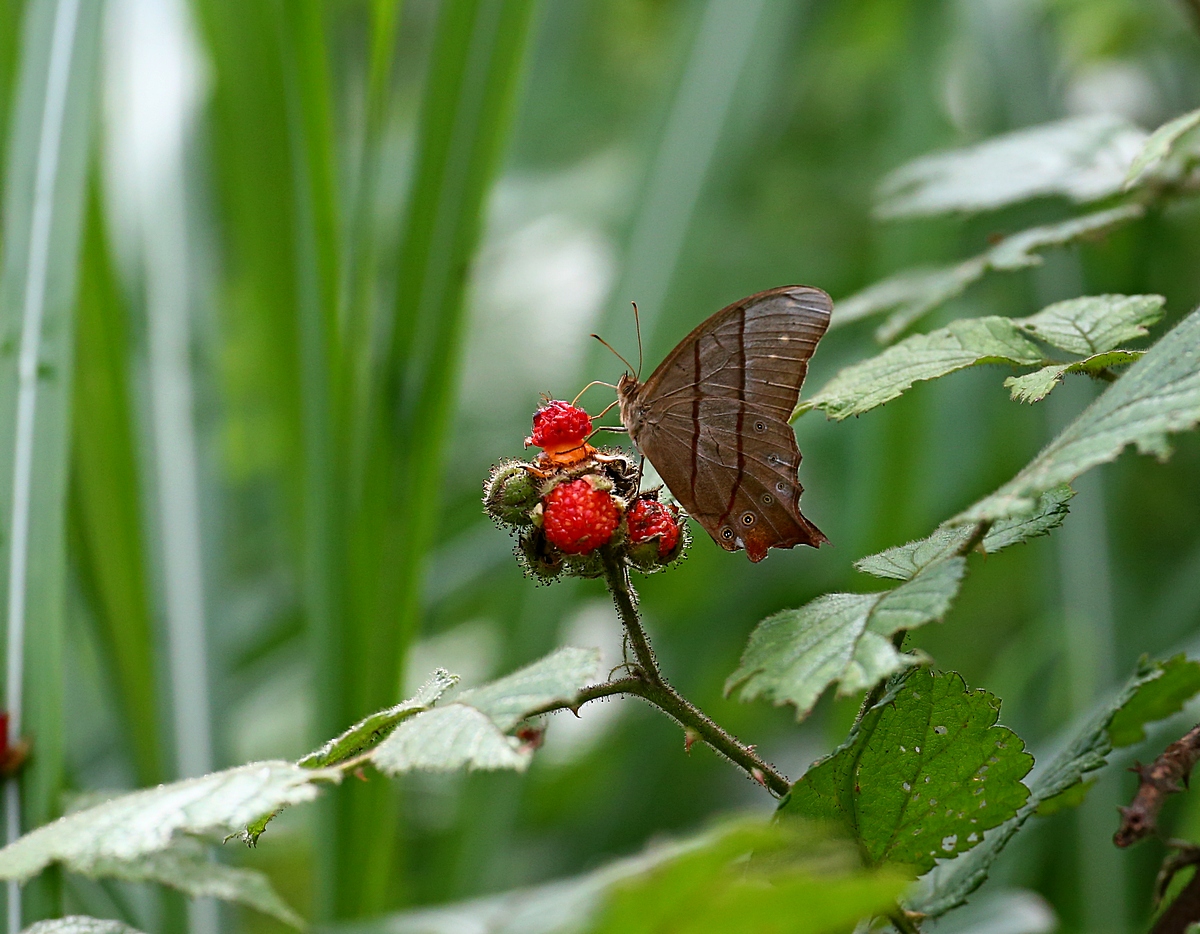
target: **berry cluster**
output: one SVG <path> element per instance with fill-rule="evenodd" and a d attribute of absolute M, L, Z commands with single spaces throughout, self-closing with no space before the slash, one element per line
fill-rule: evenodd
<path fill-rule="evenodd" d="M 628 456 L 618 450 L 598 450 L 587 443 L 593 427 L 586 411 L 562 401 L 549 401 L 534 413 L 532 434 L 524 444 L 542 449 L 532 463 L 510 460 L 495 466 L 485 486 L 484 506 L 493 519 L 519 534 L 516 552 L 533 576 L 550 581 L 564 573 L 582 577 L 596 577 L 603 573 L 603 553 L 614 555 L 647 574 L 679 560 L 687 545 L 686 529 L 675 506 L 659 503 L 656 492 L 639 493 L 638 469 Z"/>

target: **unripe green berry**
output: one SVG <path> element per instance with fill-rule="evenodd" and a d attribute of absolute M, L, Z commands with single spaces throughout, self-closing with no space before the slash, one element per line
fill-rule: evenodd
<path fill-rule="evenodd" d="M 527 526 L 532 522 L 530 513 L 538 505 L 540 497 L 539 485 L 528 464 L 517 461 L 506 461 L 494 467 L 485 485 L 484 505 L 487 512 L 497 521 L 508 525 Z"/>

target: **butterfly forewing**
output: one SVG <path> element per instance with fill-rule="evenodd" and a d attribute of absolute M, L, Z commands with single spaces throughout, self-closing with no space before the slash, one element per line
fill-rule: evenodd
<path fill-rule="evenodd" d="M 778 288 L 749 297 L 716 313 L 685 338 L 621 409 L 638 449 L 651 461 L 672 493 L 722 547 L 732 551 L 744 546 L 752 561 L 765 557 L 768 548 L 821 543 L 826 537 L 799 512 L 800 485 L 796 477 L 801 456 L 788 420 L 794 407 L 814 348 L 827 327 L 832 304 L 826 293 L 804 286 Z"/>

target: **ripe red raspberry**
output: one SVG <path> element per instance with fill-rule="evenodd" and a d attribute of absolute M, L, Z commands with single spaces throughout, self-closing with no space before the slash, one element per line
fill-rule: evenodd
<path fill-rule="evenodd" d="M 620 520 L 617 502 L 607 490 L 595 488 L 585 477 L 554 486 L 543 500 L 543 528 L 546 538 L 563 552 L 569 554 L 583 554 L 598 548 L 609 541 Z"/>
<path fill-rule="evenodd" d="M 587 412 L 564 401 L 555 400 L 549 402 L 537 410 L 533 417 L 533 433 L 526 441 L 526 446 L 534 445 L 542 448 L 551 454 L 581 446 L 592 432 L 592 425 L 590 417 Z"/>
<path fill-rule="evenodd" d="M 638 498 L 633 504 L 628 513 L 627 519 L 630 542 L 636 545 L 658 537 L 659 555 L 666 556 L 674 550 L 679 540 L 680 532 L 676 510 L 652 499 Z"/>

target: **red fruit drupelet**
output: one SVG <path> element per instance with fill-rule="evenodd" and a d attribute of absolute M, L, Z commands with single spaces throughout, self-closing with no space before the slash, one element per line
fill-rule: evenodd
<path fill-rule="evenodd" d="M 533 433 L 526 441 L 526 446 L 534 445 L 550 452 L 559 451 L 581 446 L 592 432 L 592 425 L 590 417 L 586 411 L 562 400 L 554 400 L 541 407 L 533 415 Z"/>
<path fill-rule="evenodd" d="M 547 540 L 566 554 L 582 554 L 592 551 L 608 542 L 620 521 L 620 514 L 616 500 L 608 491 L 594 487 L 587 479 L 582 478 L 557 485 L 543 498 L 543 529 Z"/>
<path fill-rule="evenodd" d="M 627 515 L 629 539 L 633 544 L 639 544 L 658 536 L 660 556 L 666 556 L 674 550 L 679 540 L 680 532 L 676 510 L 652 499 L 640 498 L 635 500 Z"/>

